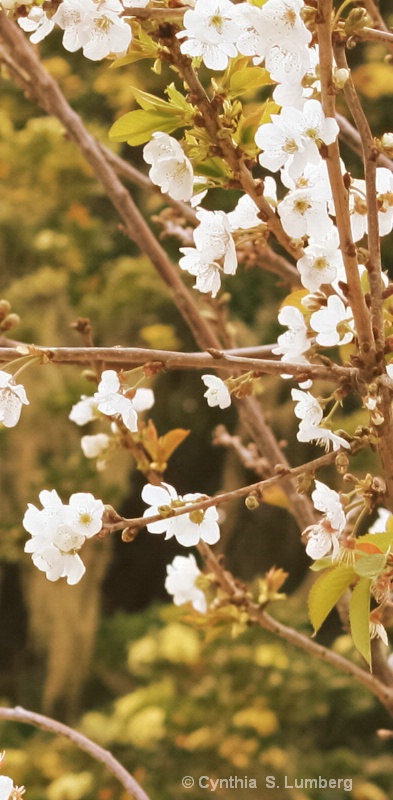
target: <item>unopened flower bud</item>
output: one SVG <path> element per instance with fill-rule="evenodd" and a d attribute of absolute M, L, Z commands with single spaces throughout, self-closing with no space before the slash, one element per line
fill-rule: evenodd
<path fill-rule="evenodd" d="M 341 452 L 337 456 L 335 462 L 336 468 L 339 473 L 340 474 L 345 475 L 347 472 L 349 464 L 349 460 L 346 454 Z"/>
<path fill-rule="evenodd" d="M 258 508 L 260 504 L 257 498 L 254 494 L 251 494 L 246 497 L 245 502 L 246 507 L 250 510 L 254 510 Z"/>
<path fill-rule="evenodd" d="M 382 137 L 380 141 L 383 151 L 389 158 L 393 158 L 393 132 L 386 132 Z"/>
<path fill-rule="evenodd" d="M 0 299 L 0 320 L 4 319 L 7 315 L 8 316 L 11 310 L 11 305 L 8 301 L 4 299 Z"/>
<path fill-rule="evenodd" d="M 334 82 L 337 89 L 342 89 L 348 80 L 350 76 L 350 71 L 345 68 L 335 69 L 334 76 Z"/>
<path fill-rule="evenodd" d="M 321 292 L 316 292 L 307 295 L 302 298 L 301 302 L 304 308 L 309 312 L 313 313 L 320 310 L 322 306 L 326 305 L 326 296 Z"/>
<path fill-rule="evenodd" d="M 7 331 L 20 324 L 21 321 L 19 315 L 18 315 L 14 313 L 9 313 L 1 323 L 0 326 L 2 331 Z"/>
<path fill-rule="evenodd" d="M 133 541 L 137 535 L 139 531 L 139 529 L 135 527 L 134 528 L 128 527 L 122 531 L 121 538 L 123 542 L 128 543 Z"/>

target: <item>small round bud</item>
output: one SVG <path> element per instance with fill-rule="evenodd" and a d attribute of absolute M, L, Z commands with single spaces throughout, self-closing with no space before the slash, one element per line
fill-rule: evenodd
<path fill-rule="evenodd" d="M 127 527 L 122 532 L 121 537 L 123 542 L 128 543 L 133 541 L 136 537 L 139 531 L 139 529 L 134 527 L 135 528 Z"/>
<path fill-rule="evenodd" d="M 336 458 L 335 462 L 336 468 L 339 473 L 340 474 L 345 475 L 347 472 L 349 464 L 349 460 L 346 454 L 344 453 L 339 453 Z"/>
<path fill-rule="evenodd" d="M 393 158 L 393 132 L 387 132 L 382 136 L 381 141 L 382 150 L 389 158 Z"/>
<path fill-rule="evenodd" d="M 7 315 L 8 316 L 11 311 L 11 305 L 8 301 L 4 299 L 0 299 L 0 320 L 4 319 Z"/>
<path fill-rule="evenodd" d="M 251 494 L 246 497 L 245 502 L 246 507 L 250 510 L 254 510 L 258 508 L 260 504 L 256 496 L 252 494 Z"/>
<path fill-rule="evenodd" d="M 335 69 L 334 76 L 334 82 L 337 89 L 341 89 L 344 87 L 350 76 L 350 71 L 345 68 Z"/>
<path fill-rule="evenodd" d="M 20 324 L 21 321 L 19 315 L 10 312 L 0 324 L 1 330 L 6 331 L 7 331 L 15 327 Z"/>

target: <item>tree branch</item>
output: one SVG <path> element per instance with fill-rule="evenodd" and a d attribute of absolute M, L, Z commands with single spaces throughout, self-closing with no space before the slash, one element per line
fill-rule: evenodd
<path fill-rule="evenodd" d="M 368 250 L 367 269 L 369 278 L 371 301 L 371 317 L 376 347 L 377 358 L 383 358 L 385 344 L 382 295 L 383 290 L 382 275 L 380 235 L 379 235 L 376 175 L 378 151 L 376 150 L 372 133 L 365 114 L 360 103 L 352 78 L 350 76 L 344 86 L 344 95 L 360 136 L 365 175 L 368 231 Z M 343 43 L 337 45 L 334 49 L 337 66 L 349 71 Z"/>
<path fill-rule="evenodd" d="M 362 290 L 356 253 L 356 249 L 352 238 L 348 199 L 348 191 L 345 187 L 341 171 L 339 147 L 337 141 L 327 147 L 328 155 L 326 160 L 332 191 L 340 242 L 349 290 L 348 297 L 354 316 L 360 352 L 365 362 L 371 365 L 375 364 L 375 346 L 370 317 Z M 333 82 L 333 58 L 331 25 L 332 13 L 332 0 L 318 0 L 318 22 L 317 26 L 320 55 L 321 90 L 321 99 L 324 112 L 327 117 L 335 117 L 335 96 Z"/>
<path fill-rule="evenodd" d="M 86 752 L 95 760 L 105 765 L 109 772 L 114 775 L 124 788 L 136 800 L 149 800 L 148 796 L 132 775 L 118 762 L 110 752 L 104 749 L 79 732 L 74 730 L 65 724 L 43 715 L 29 711 L 19 706 L 12 708 L 0 707 L 0 719 L 8 720 L 26 724 L 48 731 L 57 735 L 61 735 L 66 737 L 74 743 L 77 747 Z"/>
<path fill-rule="evenodd" d="M 315 380 L 337 381 L 349 384 L 355 382 L 358 370 L 354 368 L 344 367 L 334 364 L 327 366 L 316 364 L 304 365 L 285 363 L 278 360 L 259 358 L 258 354 L 265 355 L 271 352 L 273 345 L 259 347 L 229 350 L 217 350 L 213 348 L 211 353 L 184 353 L 175 351 L 155 350 L 142 348 L 114 347 L 34 347 L 34 353 L 41 354 L 54 364 L 87 365 L 93 362 L 102 362 L 108 367 L 126 368 L 130 366 L 141 366 L 153 363 L 157 372 L 162 371 L 188 368 L 193 369 L 211 369 L 228 372 L 231 366 L 235 369 L 275 375 L 287 374 L 299 377 L 307 376 Z M 13 347 L 2 347 L 0 342 L 0 362 L 8 363 L 22 356 L 20 349 Z"/>

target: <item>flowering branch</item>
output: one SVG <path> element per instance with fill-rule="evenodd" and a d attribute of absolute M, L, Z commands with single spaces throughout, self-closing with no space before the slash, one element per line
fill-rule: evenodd
<path fill-rule="evenodd" d="M 241 187 L 252 199 L 260 210 L 260 217 L 279 242 L 289 254 L 297 258 L 301 257 L 303 251 L 284 230 L 279 218 L 262 194 L 261 187 L 257 185 L 250 171 L 244 162 L 244 155 L 241 150 L 233 145 L 228 131 L 222 126 L 217 111 L 213 105 L 192 66 L 191 59 L 181 53 L 179 42 L 175 35 L 163 41 L 170 51 L 171 60 L 191 92 L 193 101 L 198 107 L 203 117 L 206 129 L 212 141 L 216 144 Z"/>
<path fill-rule="evenodd" d="M 339 454 L 334 451 L 311 461 L 290 469 L 281 464 L 276 465 L 276 474 L 263 480 L 229 491 L 218 494 L 213 497 L 203 499 L 175 509 L 171 509 L 168 516 L 176 517 L 191 513 L 189 511 L 205 510 L 209 508 L 224 504 L 230 501 L 240 499 L 251 495 L 256 501 L 256 506 L 263 501 L 263 491 L 282 481 L 308 474 L 312 477 L 320 468 L 335 462 Z M 145 526 L 163 519 L 163 514 L 126 519 L 118 517 L 115 522 L 104 523 L 104 533 L 115 532 L 126 527 L 136 532 Z M 357 452 L 361 446 L 359 442 L 351 448 L 353 453 Z"/>
<path fill-rule="evenodd" d="M 219 339 L 206 320 L 200 313 L 193 299 L 161 246 L 157 241 L 131 197 L 109 164 L 96 140 L 86 131 L 80 118 L 68 104 L 55 81 L 45 71 L 20 30 L 1 12 L 0 17 L 0 33 L 9 50 L 7 64 L 16 83 L 33 95 L 47 112 L 56 116 L 65 127 L 70 137 L 78 146 L 93 169 L 94 173 L 104 187 L 112 203 L 124 223 L 126 234 L 148 255 L 161 277 L 172 292 L 173 299 L 189 326 L 198 344 L 202 349 L 211 348 L 221 349 Z M 240 416 L 257 445 L 269 460 L 272 467 L 277 463 L 287 462 L 270 428 L 265 421 L 260 407 L 253 397 L 241 400 Z M 308 498 L 299 496 L 289 482 L 283 484 L 297 521 L 302 529 L 311 522 L 313 515 Z M 189 59 L 185 59 L 187 69 L 195 79 L 195 74 L 189 64 Z M 278 218 L 273 214 L 274 218 L 282 229 Z M 197 87 L 204 91 L 197 80 Z M 234 156 L 232 145 L 229 152 Z"/>
<path fill-rule="evenodd" d="M 227 372 L 231 364 L 236 369 L 276 375 L 284 374 L 309 377 L 315 380 L 336 381 L 350 385 L 355 381 L 358 372 L 357 368 L 349 368 L 334 364 L 327 366 L 316 364 L 302 365 L 289 363 L 271 359 L 259 358 L 257 354 L 266 355 L 271 352 L 272 346 L 267 345 L 251 348 L 242 348 L 231 350 L 224 350 L 212 348 L 206 353 L 184 353 L 175 351 L 155 350 L 143 348 L 113 347 L 34 347 L 34 353 L 45 355 L 51 363 L 62 364 L 77 364 L 86 365 L 92 362 L 102 362 L 108 365 L 120 367 L 137 366 L 150 365 L 153 372 L 187 368 L 198 369 L 213 369 Z M 6 363 L 20 357 L 21 353 L 20 349 L 0 346 L 0 362 Z"/>
<path fill-rule="evenodd" d="M 339 147 L 337 141 L 327 147 L 328 154 L 326 161 L 331 185 L 340 240 L 340 248 L 342 253 L 347 278 L 348 290 L 348 297 L 354 316 L 360 352 L 366 364 L 374 364 L 375 345 L 370 317 L 361 287 L 356 250 L 352 237 L 349 212 L 348 197 L 348 191 L 345 186 L 341 171 Z M 332 16 L 332 0 L 318 0 L 318 8 L 317 25 L 320 54 L 321 96 L 322 104 L 325 115 L 331 117 L 335 117 L 335 96 L 333 84 L 333 57 L 331 24 Z"/>
<path fill-rule="evenodd" d="M 113 774 L 131 796 L 136 800 L 149 800 L 148 796 L 132 775 L 125 769 L 109 751 L 105 750 L 81 733 L 64 724 L 44 715 L 29 711 L 21 707 L 12 708 L 0 707 L 0 719 L 27 724 L 55 734 L 64 736 L 70 740 L 82 750 L 86 752 L 97 761 L 105 765 L 109 772 Z"/>
<path fill-rule="evenodd" d="M 383 287 L 382 278 L 380 237 L 378 221 L 377 189 L 376 182 L 378 150 L 376 150 L 373 136 L 365 114 L 360 103 L 353 81 L 350 75 L 344 49 L 344 43 L 339 43 L 335 48 L 335 54 L 337 66 L 348 71 L 349 77 L 344 86 L 344 94 L 361 139 L 362 151 L 365 173 L 368 232 L 368 249 L 367 270 L 369 278 L 371 301 L 371 318 L 376 346 L 377 356 L 383 357 L 385 340 L 384 333 L 382 295 Z"/>

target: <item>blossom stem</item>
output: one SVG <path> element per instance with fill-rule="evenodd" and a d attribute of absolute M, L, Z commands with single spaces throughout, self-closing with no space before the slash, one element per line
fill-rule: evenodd
<path fill-rule="evenodd" d="M 17 366 L 18 368 L 14 374 L 13 372 L 13 380 L 27 367 L 31 364 L 40 360 L 40 357 L 36 355 L 30 355 L 26 356 L 22 356 L 11 361 L 7 362 L 7 369 Z"/>

